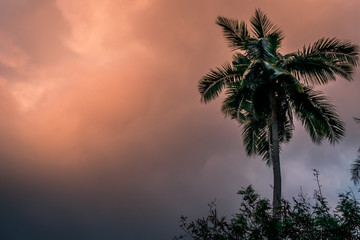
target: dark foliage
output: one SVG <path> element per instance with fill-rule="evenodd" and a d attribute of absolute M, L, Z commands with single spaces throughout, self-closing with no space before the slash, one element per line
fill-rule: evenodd
<path fill-rule="evenodd" d="M 360 239 L 360 209 L 359 202 L 355 197 L 352 192 L 347 192 L 339 195 L 339 200 L 334 210 L 330 210 L 329 205 L 325 197 L 323 197 L 318 179 L 318 171 L 314 172 L 319 188 L 320 189 L 314 192 L 313 201 L 308 198 L 301 192 L 292 202 L 282 199 L 281 218 L 277 219 L 272 216 L 272 212 L 270 200 L 262 197 L 253 190 L 252 185 L 237 192 L 242 196 L 241 206 L 238 213 L 234 214 L 228 221 L 225 217 L 219 217 L 214 203 L 209 204 L 210 209 L 209 216 L 188 222 L 187 217 L 181 216 L 181 227 L 183 234 L 175 238 L 175 240 L 184 239 L 211 240 L 235 240 L 246 239 L 250 240 L 265 239 L 271 240 L 280 239 L 303 240 L 323 240 L 327 239 L 336 240 L 349 240 Z"/>

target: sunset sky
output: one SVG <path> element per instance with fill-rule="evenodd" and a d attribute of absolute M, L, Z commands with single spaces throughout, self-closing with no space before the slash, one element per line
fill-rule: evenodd
<path fill-rule="evenodd" d="M 360 0 L 354 0 L 125 0 L 0 0 L 0 227 L 0 240 L 45 240 L 123 240 L 172 239 L 179 231 L 179 218 L 182 214 L 194 218 L 207 215 L 207 204 L 216 199 L 219 215 L 230 215 L 238 209 L 240 201 L 236 191 L 251 184 L 264 196 L 271 197 L 272 172 L 259 157 L 247 157 L 242 144 L 241 131 L 235 121 L 225 119 L 220 110 L 222 98 L 206 105 L 201 104 L 197 86 L 199 79 L 211 69 L 231 59 L 231 53 L 215 21 L 218 15 L 248 21 L 257 7 L 261 8 L 286 35 L 280 52 L 286 53 L 294 51 L 323 37 L 336 37 L 360 45 Z M 290 199 L 298 194 L 300 188 L 311 196 L 316 186 L 312 173 L 313 168 L 319 169 L 323 192 L 331 203 L 335 203 L 337 194 L 350 189 L 357 189 L 350 180 L 350 165 L 356 157 L 360 141 L 360 125 L 353 122 L 353 117 L 360 117 L 360 71 L 357 67 L 352 83 L 340 78 L 326 86 L 317 87 L 331 98 L 346 126 L 346 138 L 333 148 L 330 144 L 314 145 L 298 121 L 292 142 L 285 146 L 281 158 L 284 196 Z"/>

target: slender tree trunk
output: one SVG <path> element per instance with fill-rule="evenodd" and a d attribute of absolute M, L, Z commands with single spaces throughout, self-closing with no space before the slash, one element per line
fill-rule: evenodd
<path fill-rule="evenodd" d="M 280 159 L 280 155 L 279 157 L 280 152 L 279 139 L 278 128 L 277 105 L 276 98 L 276 94 L 273 89 L 270 94 L 271 116 L 271 158 L 273 169 L 274 180 L 273 185 L 273 216 L 278 219 L 281 217 L 280 206 L 281 208 L 281 182 Z"/>

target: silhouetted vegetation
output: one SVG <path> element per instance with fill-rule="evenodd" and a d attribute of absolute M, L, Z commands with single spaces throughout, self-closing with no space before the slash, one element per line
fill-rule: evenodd
<path fill-rule="evenodd" d="M 208 216 L 191 221 L 189 221 L 187 217 L 181 216 L 181 227 L 183 234 L 175 238 L 176 240 L 183 239 L 210 240 L 259 240 L 263 239 L 274 240 L 280 239 L 303 240 L 349 240 L 360 239 L 360 207 L 359 202 L 351 191 L 339 195 L 339 200 L 333 211 L 330 207 L 325 197 L 322 195 L 321 188 L 318 178 L 318 172 L 314 169 L 314 173 L 319 189 L 314 191 L 313 200 L 306 197 L 302 192 L 295 198 L 291 202 L 283 199 L 280 210 L 281 218 L 275 218 L 272 214 L 272 208 L 269 199 L 263 198 L 253 189 L 251 185 L 243 189 L 238 192 L 242 197 L 241 205 L 238 213 L 234 214 L 228 221 L 225 217 L 220 217 L 217 212 L 215 203 L 209 204 L 210 211 Z"/>

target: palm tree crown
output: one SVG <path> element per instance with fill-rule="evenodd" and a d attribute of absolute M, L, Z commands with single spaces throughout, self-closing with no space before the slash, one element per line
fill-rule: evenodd
<path fill-rule="evenodd" d="M 221 28 L 230 48 L 234 51 L 232 63 L 225 63 L 220 67 L 212 70 L 201 79 L 198 86 L 202 102 L 207 103 L 217 98 L 224 89 L 226 95 L 222 105 L 222 111 L 224 115 L 236 120 L 242 125 L 243 142 L 248 155 L 260 155 L 274 171 L 274 198 L 273 202 L 274 216 L 280 213 L 276 210 L 280 206 L 281 190 L 281 181 L 279 152 L 282 144 L 290 140 L 294 131 L 293 120 L 294 116 L 299 119 L 314 143 L 320 143 L 324 140 L 328 140 L 333 144 L 337 143 L 344 135 L 344 125 L 336 112 L 335 108 L 321 92 L 313 90 L 310 85 L 317 84 L 325 84 L 339 76 L 351 81 L 353 72 L 358 60 L 358 47 L 350 42 L 342 41 L 335 38 L 322 38 L 314 43 L 295 52 L 283 55 L 279 52 L 284 37 L 281 30 L 268 19 L 267 15 L 260 10 L 256 10 L 254 15 L 250 20 L 251 32 L 245 22 L 218 16 L 217 23 Z"/>

